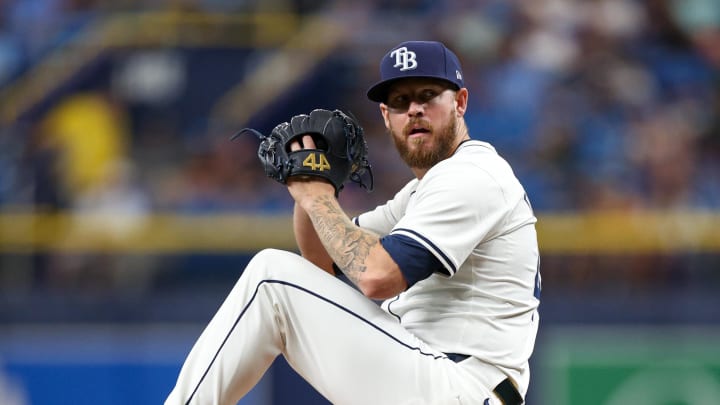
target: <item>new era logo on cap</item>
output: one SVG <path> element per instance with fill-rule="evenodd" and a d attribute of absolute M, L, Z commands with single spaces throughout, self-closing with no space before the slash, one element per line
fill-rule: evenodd
<path fill-rule="evenodd" d="M 433 41 L 408 41 L 400 44 L 395 47 L 384 56 L 380 64 L 380 72 L 381 80 L 370 88 L 366 94 L 371 101 L 382 102 L 386 100 L 389 87 L 393 81 L 404 78 L 417 77 L 436 78 L 450 82 L 457 89 L 464 87 L 462 72 L 459 60 L 456 55 L 441 43 Z"/>

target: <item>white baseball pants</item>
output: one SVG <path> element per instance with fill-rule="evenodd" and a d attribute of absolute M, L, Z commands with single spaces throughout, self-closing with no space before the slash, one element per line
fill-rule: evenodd
<path fill-rule="evenodd" d="M 483 387 L 472 358 L 456 364 L 425 344 L 402 327 L 397 320 L 359 292 L 294 253 L 268 249 L 260 252 L 253 258 L 225 301 L 192 348 L 180 372 L 176 385 L 166 401 L 166 405 L 189 404 L 234 404 L 256 384 L 278 355 L 283 354 L 291 366 L 320 393 L 333 403 L 338 405 L 427 404 L 498 404 L 487 387 Z"/>

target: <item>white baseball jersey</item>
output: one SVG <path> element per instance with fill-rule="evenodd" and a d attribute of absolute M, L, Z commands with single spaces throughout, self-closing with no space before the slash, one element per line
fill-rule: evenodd
<path fill-rule="evenodd" d="M 442 264 L 442 268 L 395 297 L 384 302 L 383 308 L 398 319 L 405 328 L 439 351 L 473 356 L 487 365 L 487 386 L 492 387 L 507 376 L 511 376 L 524 396 L 529 380 L 528 360 L 533 350 L 537 331 L 540 280 L 538 246 L 534 225 L 536 221 L 524 190 L 509 166 L 488 143 L 472 140 L 461 144 L 453 156 L 432 167 L 421 180 L 413 179 L 388 203 L 355 218 L 357 225 L 383 235 L 401 235 L 424 247 Z M 403 270 L 404 264 L 391 253 Z"/>
<path fill-rule="evenodd" d="M 266 248 L 253 258 L 188 355 L 165 405 L 236 404 L 258 381 L 278 355 L 283 355 L 295 370 L 332 403 L 347 405 L 431 405 L 500 404 L 499 395 L 491 391 L 509 376 L 524 396 L 529 381 L 528 362 L 536 337 L 539 278 L 535 220 L 523 190 L 507 164 L 487 142 L 467 141 L 449 158 L 436 165 L 419 181 L 413 180 L 388 203 L 355 219 L 361 225 L 386 236 L 380 240 L 400 267 L 410 287 L 400 295 L 385 302 L 382 309 L 365 296 L 297 254 Z M 460 362 L 455 354 L 471 356 Z"/>

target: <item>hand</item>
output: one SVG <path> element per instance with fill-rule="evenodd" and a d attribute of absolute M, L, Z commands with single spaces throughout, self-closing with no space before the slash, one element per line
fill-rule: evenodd
<path fill-rule="evenodd" d="M 287 184 L 290 194 L 299 205 L 304 208 L 304 204 L 311 202 L 315 197 L 326 194 L 334 197 L 335 193 L 335 189 L 332 184 L 318 177 L 312 176 L 293 176 L 288 179 Z M 291 151 L 297 151 L 303 149 L 313 149 L 317 147 L 310 135 L 304 135 L 300 141 L 293 141 L 290 145 Z"/>
<path fill-rule="evenodd" d="M 292 117 L 289 122 L 283 122 L 277 125 L 268 136 L 250 128 L 245 128 L 233 135 L 233 139 L 245 133 L 252 133 L 261 140 L 258 150 L 258 156 L 267 176 L 284 185 L 288 185 L 288 179 L 292 177 L 318 177 L 334 186 L 336 196 L 341 192 L 348 180 L 361 186 L 369 191 L 373 190 L 373 179 L 371 167 L 367 159 L 367 146 L 364 136 L 364 131 L 355 118 L 337 110 L 314 109 L 310 114 L 299 114 Z"/>

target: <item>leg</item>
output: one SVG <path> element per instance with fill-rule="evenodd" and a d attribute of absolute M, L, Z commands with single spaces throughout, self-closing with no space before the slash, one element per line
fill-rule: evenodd
<path fill-rule="evenodd" d="M 466 390 L 486 392 L 474 384 L 458 365 L 424 344 L 404 329 L 390 316 L 361 294 L 293 253 L 265 249 L 254 258 L 213 319 L 193 347 L 182 369 L 176 386 L 165 404 L 234 404 L 255 385 L 276 357 L 282 353 L 294 369 L 330 401 L 340 404 L 462 403 L 456 398 L 467 397 Z"/>

